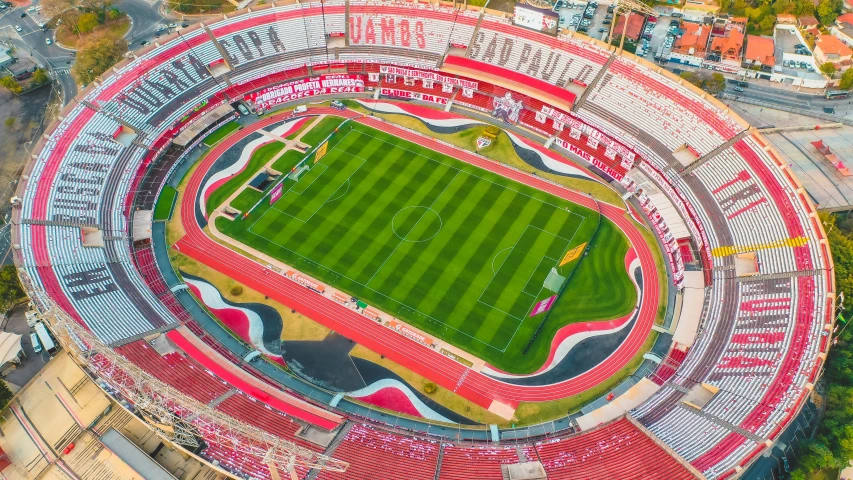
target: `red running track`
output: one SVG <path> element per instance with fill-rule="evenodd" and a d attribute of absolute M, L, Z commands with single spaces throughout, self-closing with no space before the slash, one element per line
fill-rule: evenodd
<path fill-rule="evenodd" d="M 644 294 L 637 323 L 617 351 L 593 369 L 578 376 L 558 383 L 541 386 L 525 386 L 509 384 L 474 371 L 432 349 L 415 342 L 283 276 L 264 274 L 265 267 L 210 239 L 197 224 L 195 217 L 195 200 L 204 175 L 220 155 L 232 145 L 253 131 L 286 118 L 286 113 L 271 117 L 238 132 L 216 146 L 204 159 L 190 179 L 181 204 L 181 221 L 186 233 L 174 246 L 182 253 L 250 287 L 328 327 L 479 405 L 488 408 L 494 399 L 515 407 L 521 402 L 535 402 L 555 400 L 580 393 L 613 376 L 633 358 L 648 337 L 657 312 L 660 287 L 653 255 L 637 227 L 621 208 L 601 203 L 601 212 L 625 233 L 638 254 L 643 274 Z M 458 149 L 366 116 L 356 121 L 442 153 L 589 208 L 596 209 L 595 203 L 589 197 Z M 310 114 L 346 115 L 351 118 L 360 116 L 353 112 L 342 112 L 328 108 L 308 110 Z"/>

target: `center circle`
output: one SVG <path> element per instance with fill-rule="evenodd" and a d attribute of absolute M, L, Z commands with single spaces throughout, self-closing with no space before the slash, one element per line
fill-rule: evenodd
<path fill-rule="evenodd" d="M 404 241 L 417 243 L 427 241 L 436 236 L 442 227 L 442 221 L 440 215 L 435 211 L 429 207 L 416 205 L 405 207 L 396 213 L 392 220 L 392 229 L 396 236 Z"/>

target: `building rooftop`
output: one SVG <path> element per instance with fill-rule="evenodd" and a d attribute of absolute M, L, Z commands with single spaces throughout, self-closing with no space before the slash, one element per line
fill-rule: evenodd
<path fill-rule="evenodd" d="M 745 60 L 754 61 L 769 66 L 775 65 L 775 58 L 774 53 L 775 47 L 773 38 L 769 37 L 752 35 L 748 35 L 746 42 Z"/>
<path fill-rule="evenodd" d="M 797 20 L 796 16 L 795 16 L 791 14 L 779 14 L 781 15 L 777 15 L 777 23 L 786 24 L 784 23 L 791 24 L 796 24 Z"/>
<path fill-rule="evenodd" d="M 645 17 L 639 14 L 632 12 L 628 17 L 628 23 L 627 30 L 625 34 L 627 38 L 635 40 L 639 39 L 641 33 L 645 22 Z M 613 30 L 614 36 L 620 35 L 624 28 L 625 16 L 619 16 L 617 23 Z"/>
<path fill-rule="evenodd" d="M 836 22 L 839 26 L 845 23 L 848 24 L 853 25 L 853 13 L 847 13 L 842 15 L 841 15 L 836 18 Z"/>
<path fill-rule="evenodd" d="M 704 55 L 705 51 L 711 31 L 710 26 L 686 22 L 683 25 L 684 31 L 683 35 L 677 39 L 673 48 L 673 52 L 683 54 L 693 55 L 694 54 L 700 54 Z"/>
<path fill-rule="evenodd" d="M 711 50 L 725 56 L 730 57 L 739 56 L 743 46 L 744 38 L 744 34 L 736 29 L 732 29 L 727 32 L 725 36 L 719 37 L 715 37 L 712 41 Z"/>
<path fill-rule="evenodd" d="M 798 22 L 801 26 L 815 26 L 819 25 L 819 23 L 817 19 L 813 16 L 807 15 L 809 16 L 805 16 L 799 17 Z"/>
<path fill-rule="evenodd" d="M 839 39 L 837 37 L 830 35 L 821 35 L 816 43 L 816 48 L 819 48 L 824 55 L 837 55 L 840 57 L 845 57 L 853 55 L 853 51 Z"/>

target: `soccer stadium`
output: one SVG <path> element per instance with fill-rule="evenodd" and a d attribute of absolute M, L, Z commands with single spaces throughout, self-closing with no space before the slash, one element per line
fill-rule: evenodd
<path fill-rule="evenodd" d="M 816 384 L 832 340 L 836 296 L 831 253 L 814 205 L 784 159 L 758 131 L 708 93 L 640 57 L 581 34 L 559 32 L 548 12 L 527 4 L 512 14 L 454 2 L 331 0 L 324 2 L 270 2 L 191 25 L 136 51 L 79 93 L 35 145 L 13 200 L 13 259 L 34 311 L 64 349 L 118 408 L 219 475 L 247 479 L 618 479 L 745 478 L 790 429 Z M 75 445 L 41 438 L 36 456 Z M 81 386 L 55 392 L 70 412 Z M 18 404 L 11 413 L 25 429 L 32 421 Z"/>

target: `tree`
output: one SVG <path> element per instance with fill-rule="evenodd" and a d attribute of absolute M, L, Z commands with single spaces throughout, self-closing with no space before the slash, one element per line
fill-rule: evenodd
<path fill-rule="evenodd" d="M 5 381 L 0 380 L 0 410 L 5 409 L 8 405 L 12 398 L 13 394 L 7 385 Z"/>
<path fill-rule="evenodd" d="M 853 403 L 849 402 L 853 395 L 853 329 L 845 328 L 837 333 L 836 342 L 827 359 L 824 377 L 829 383 L 826 398 L 826 412 L 813 440 L 806 443 L 800 455 L 800 468 L 810 471 L 840 468 L 849 464 L 853 456 Z M 820 218 L 825 228 L 832 251 L 837 291 L 853 292 L 853 214 L 821 214 Z M 853 314 L 853 302 L 847 301 L 842 313 L 849 320 Z"/>
<path fill-rule="evenodd" d="M 680 77 L 693 84 L 697 86 L 701 86 L 701 80 L 697 74 L 693 72 L 689 71 L 684 71 L 679 74 Z"/>
<path fill-rule="evenodd" d="M 821 64 L 819 68 L 822 73 L 830 77 L 831 77 L 836 73 L 837 69 L 837 68 L 834 63 L 828 62 Z"/>
<path fill-rule="evenodd" d="M 72 68 L 72 72 L 77 80 L 82 84 L 88 84 L 98 76 L 121 60 L 122 56 L 127 50 L 127 43 L 122 39 L 118 39 L 110 37 L 103 37 L 87 42 L 84 46 L 78 53 L 76 62 Z"/>
<path fill-rule="evenodd" d="M 842 5 L 842 0 L 822 0 L 817 7 L 817 14 L 822 24 L 827 25 L 832 23 L 840 13 Z"/>
<path fill-rule="evenodd" d="M 38 68 L 33 74 L 33 82 L 38 85 L 43 85 L 49 81 L 49 77 L 46 72 L 43 68 Z"/>
<path fill-rule="evenodd" d="M 842 74 L 839 86 L 841 89 L 845 89 L 849 90 L 849 89 L 853 88 L 853 68 L 849 68 Z"/>
<path fill-rule="evenodd" d="M 97 13 L 91 12 L 87 12 L 89 13 L 84 13 L 79 16 L 77 22 L 77 28 L 80 33 L 85 34 L 90 32 L 97 28 L 99 24 L 99 19 Z"/>
<path fill-rule="evenodd" d="M 116 23 L 118 23 L 118 19 L 122 17 L 122 12 L 116 8 L 112 8 L 107 11 L 107 18 L 114 21 Z"/>
<path fill-rule="evenodd" d="M 725 89 L 726 80 L 724 76 L 720 73 L 714 72 L 707 78 L 703 79 L 703 89 L 712 95 L 715 95 L 721 92 Z"/>
<path fill-rule="evenodd" d="M 14 127 L 16 120 L 16 118 L 14 117 L 9 117 L 4 121 L 4 125 L 8 128 L 10 128 L 10 129 Z"/>
<path fill-rule="evenodd" d="M 0 79 L 0 85 L 8 89 L 16 94 L 20 94 L 23 90 L 21 85 L 11 76 L 7 76 Z"/>
<path fill-rule="evenodd" d="M 16 269 L 13 265 L 8 265 L 0 269 L 0 311 L 6 312 L 26 297 L 19 280 Z"/>

